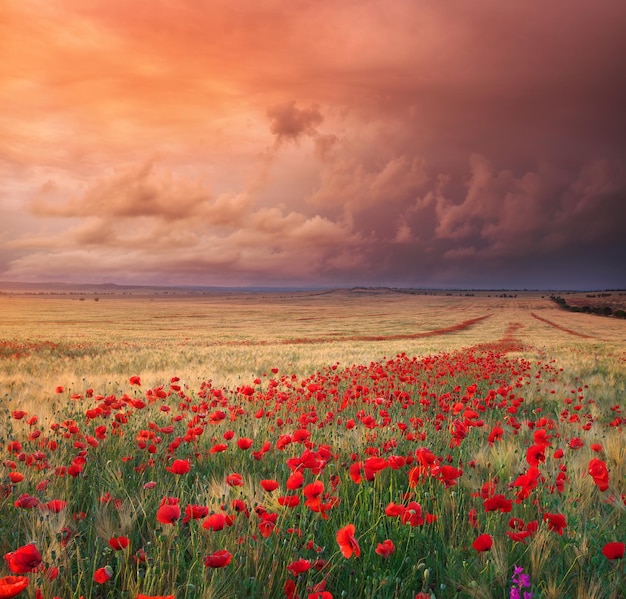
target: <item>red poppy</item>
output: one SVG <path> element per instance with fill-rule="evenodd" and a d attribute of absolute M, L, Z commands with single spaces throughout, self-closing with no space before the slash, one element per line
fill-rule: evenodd
<path fill-rule="evenodd" d="M 300 488 L 304 482 L 304 477 L 302 473 L 298 470 L 289 476 L 286 483 L 286 487 L 290 490 L 294 490 Z"/>
<path fill-rule="evenodd" d="M 532 536 L 532 532 L 525 530 L 521 530 L 523 531 L 515 532 L 507 531 L 507 536 L 516 542 L 521 542 L 519 543 L 525 544 L 526 537 Z"/>
<path fill-rule="evenodd" d="M 533 436 L 534 443 L 545 447 L 550 446 L 551 437 L 544 428 L 538 429 L 534 431 Z"/>
<path fill-rule="evenodd" d="M 403 505 L 391 502 L 385 507 L 385 512 L 386 516 L 391 517 L 397 517 L 402 516 L 406 509 L 407 508 Z"/>
<path fill-rule="evenodd" d="M 220 513 L 216 513 L 209 516 L 203 521 L 202 526 L 205 529 L 214 531 L 214 532 L 222 530 L 226 524 L 226 517 Z"/>
<path fill-rule="evenodd" d="M 538 466 L 540 462 L 545 462 L 545 446 L 542 444 L 536 444 L 529 447 L 526 454 L 526 459 L 530 466 Z"/>
<path fill-rule="evenodd" d="M 117 551 L 122 550 L 128 547 L 129 543 L 129 539 L 124 536 L 119 536 L 117 537 L 111 537 L 109 540 L 109 544 L 111 548 Z"/>
<path fill-rule="evenodd" d="M 472 544 L 472 546 L 476 551 L 480 552 L 484 552 L 490 550 L 493 544 L 493 539 L 491 535 L 487 534 L 481 534 L 476 538 Z"/>
<path fill-rule="evenodd" d="M 10 571 L 16 574 L 23 574 L 36 571 L 42 561 L 41 554 L 34 543 L 30 543 L 15 550 L 15 551 L 5 554 L 4 558 Z"/>
<path fill-rule="evenodd" d="M 292 579 L 287 579 L 283 587 L 286 599 L 299 599 L 299 596 L 296 591 L 296 585 Z"/>
<path fill-rule="evenodd" d="M 387 539 L 381 543 L 378 543 L 375 552 L 382 557 L 386 558 L 392 555 L 395 551 L 395 547 L 394 543 L 389 539 Z"/>
<path fill-rule="evenodd" d="M 224 567 L 230 563 L 232 559 L 232 555 L 229 551 L 225 550 L 219 550 L 206 556 L 204 561 L 205 567 L 216 568 L 220 568 Z"/>
<path fill-rule="evenodd" d="M 445 466 L 435 467 L 432 472 L 444 485 L 447 488 L 451 486 L 455 485 L 459 482 L 456 479 L 460 477 L 463 473 L 463 471 L 452 466 L 443 465 Z"/>
<path fill-rule="evenodd" d="M 354 524 L 349 524 L 336 532 L 336 540 L 344 557 L 349 559 L 353 554 L 356 558 L 360 556 L 360 547 L 354 535 L 355 531 L 355 527 Z"/>
<path fill-rule="evenodd" d="M 10 471 L 8 475 L 9 479 L 11 483 L 16 484 L 20 482 L 24 479 L 24 475 L 22 473 L 15 471 Z"/>
<path fill-rule="evenodd" d="M 478 513 L 476 510 L 476 508 L 472 508 L 468 513 L 467 511 L 467 518 L 469 521 L 470 525 L 474 528 L 478 528 Z"/>
<path fill-rule="evenodd" d="M 0 579 L 0 599 L 9 599 L 18 595 L 28 587 L 29 583 L 29 578 L 22 576 L 6 576 Z"/>
<path fill-rule="evenodd" d="M 230 486 L 243 486 L 244 484 L 243 478 L 240 474 L 236 473 L 231 473 L 233 474 L 229 474 L 226 478 L 226 483 Z"/>
<path fill-rule="evenodd" d="M 356 462 L 350 465 L 349 474 L 351 478 L 355 484 L 360 484 L 362 481 L 362 474 L 363 466 L 362 462 Z"/>
<path fill-rule="evenodd" d="M 521 487 L 517 494 L 516 503 L 521 503 L 521 501 L 529 496 L 533 489 L 535 489 L 538 485 L 538 481 L 541 474 L 539 470 L 536 466 L 530 466 L 528 470 L 525 474 L 521 475 L 513 482 L 512 486 L 517 487 Z"/>
<path fill-rule="evenodd" d="M 401 456 L 391 455 L 388 459 L 388 466 L 394 470 L 398 470 L 406 465 L 406 458 Z"/>
<path fill-rule="evenodd" d="M 231 504 L 232 508 L 238 513 L 243 513 L 247 518 L 249 515 L 249 510 L 246 504 L 243 500 L 239 499 L 234 499 Z M 227 525 L 231 526 L 232 522 L 232 517 L 227 517 Z"/>
<path fill-rule="evenodd" d="M 584 442 L 579 438 L 577 437 L 573 437 L 568 444 L 568 446 L 572 449 L 579 449 L 583 447 L 584 446 Z"/>
<path fill-rule="evenodd" d="M 303 492 L 304 496 L 308 499 L 314 499 L 319 497 L 324 491 L 324 485 L 322 481 L 318 480 L 313 483 L 307 485 L 303 488 Z"/>
<path fill-rule="evenodd" d="M 563 493 L 565 489 L 565 483 L 570 481 L 569 480 L 566 475 L 565 472 L 559 472 L 557 475 L 555 482 L 555 486 L 557 490 L 561 493 Z"/>
<path fill-rule="evenodd" d="M 364 465 L 366 477 L 370 481 L 375 475 L 377 473 L 387 468 L 389 464 L 386 458 L 378 457 L 374 456 L 366 459 Z"/>
<path fill-rule="evenodd" d="M 204 518 L 208 515 L 209 511 L 208 507 L 204 506 L 200 506 L 193 504 L 188 504 L 185 509 L 185 515 L 183 519 L 183 523 L 185 523 L 192 519 L 196 520 Z"/>
<path fill-rule="evenodd" d="M 567 525 L 565 517 L 561 514 L 557 514 L 545 513 L 543 516 L 543 521 L 547 522 L 549 530 L 557 533 L 562 536 L 563 530 Z"/>
<path fill-rule="evenodd" d="M 490 445 L 494 444 L 495 441 L 497 441 L 501 440 L 504 434 L 504 432 L 503 428 L 499 426 L 494 426 L 488 437 L 488 441 Z"/>
<path fill-rule="evenodd" d="M 26 416 L 27 412 L 26 412 L 22 410 L 14 410 L 12 413 L 12 417 L 17 420 L 20 420 Z"/>
<path fill-rule="evenodd" d="M 273 532 L 275 528 L 275 523 L 269 520 L 263 519 L 258 525 L 259 531 L 264 538 L 269 538 Z"/>
<path fill-rule="evenodd" d="M 609 473 L 605 462 L 596 458 L 591 459 L 588 467 L 588 471 L 600 491 L 606 491 L 609 486 Z"/>
<path fill-rule="evenodd" d="M 311 568 L 312 564 L 311 564 L 310 560 L 304 559 L 302 558 L 293 562 L 287 566 L 287 569 L 294 577 L 307 571 Z"/>
<path fill-rule="evenodd" d="M 607 559 L 611 560 L 620 559 L 624 557 L 625 551 L 625 543 L 621 542 L 609 542 L 602 548 L 602 553 Z"/>
<path fill-rule="evenodd" d="M 18 498 L 14 503 L 14 506 L 23 509 L 31 509 L 37 507 L 39 503 L 38 499 L 34 497 L 27 494 L 21 494 Z"/>
<path fill-rule="evenodd" d="M 421 505 L 418 502 L 412 501 L 407 504 L 407 505 L 401 516 L 401 520 L 403 524 L 407 524 L 411 526 L 420 526 L 424 523 L 424 519 Z"/>
<path fill-rule="evenodd" d="M 263 489 L 268 492 L 271 492 L 277 489 L 279 486 L 278 482 L 272 479 L 264 479 L 260 481 L 260 483 Z"/>
<path fill-rule="evenodd" d="M 189 461 L 187 460 L 176 459 L 171 466 L 167 467 L 166 466 L 166 470 L 178 475 L 182 475 L 188 473 L 191 467 Z"/>
<path fill-rule="evenodd" d="M 21 452 L 23 448 L 22 444 L 18 441 L 14 440 L 15 441 L 10 441 L 7 445 L 7 451 L 10 453 L 17 453 Z"/>
<path fill-rule="evenodd" d="M 506 499 L 504 495 L 498 494 L 485 500 L 483 505 L 484 505 L 485 512 L 495 511 L 499 511 L 503 513 L 512 512 L 512 500 Z"/>
<path fill-rule="evenodd" d="M 246 385 L 244 385 L 240 390 L 243 395 L 247 397 L 253 396 L 254 392 L 254 388 L 250 386 Z"/>
<path fill-rule="evenodd" d="M 109 566 L 105 566 L 107 567 L 102 567 L 96 570 L 93 577 L 94 581 L 99 584 L 104 584 L 113 577 L 113 569 Z"/>
<path fill-rule="evenodd" d="M 181 514 L 179 504 L 179 498 L 165 497 L 161 500 L 160 506 L 157 511 L 156 516 L 158 521 L 164 524 L 171 524 L 178 520 Z"/>
<path fill-rule="evenodd" d="M 259 451 L 253 452 L 253 457 L 257 460 L 258 460 L 262 459 L 263 455 L 271 449 L 271 443 L 268 441 L 264 442 L 264 443 Z"/>
<path fill-rule="evenodd" d="M 252 438 L 248 438 L 242 437 L 237 440 L 237 444 L 240 449 L 244 450 L 248 449 L 252 446 L 253 442 Z"/>
<path fill-rule="evenodd" d="M 57 499 L 48 501 L 45 505 L 48 511 L 55 513 L 59 513 L 65 509 L 67 504 L 64 500 Z"/>
<path fill-rule="evenodd" d="M 282 496 L 278 498 L 278 503 L 283 506 L 288 507 L 295 507 L 299 505 L 300 501 L 300 497 L 297 495 L 285 495 L 287 496 Z"/>

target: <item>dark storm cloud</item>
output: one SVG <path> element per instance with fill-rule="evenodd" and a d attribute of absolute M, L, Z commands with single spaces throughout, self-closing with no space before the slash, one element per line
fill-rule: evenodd
<path fill-rule="evenodd" d="M 296 107 L 296 103 L 292 101 L 271 107 L 267 110 L 267 114 L 270 119 L 270 130 L 276 137 L 278 142 L 287 141 L 295 141 L 303 135 L 315 135 L 316 131 L 315 127 L 323 122 L 323 118 L 318 107 L 314 106 L 307 108 L 300 109 Z"/>
<path fill-rule="evenodd" d="M 157 11 L 120 0 L 25 3 L 9 0 L 0 18 L 0 38 L 10 52 L 0 72 L 0 215 L 14 223 L 0 239 L 2 278 L 98 276 L 99 269 L 126 278 L 198 283 L 299 284 L 507 285 L 578 286 L 625 286 L 626 230 L 626 79 L 624 75 L 626 4 L 621 0 L 554 0 L 546 3 L 488 0 L 333 2 L 213 2 L 211 10 L 192 0 L 160 4 Z M 132 238 L 133 254 L 123 245 Z"/>

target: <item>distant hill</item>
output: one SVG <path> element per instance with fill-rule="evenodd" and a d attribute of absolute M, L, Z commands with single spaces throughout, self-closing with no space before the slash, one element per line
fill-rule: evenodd
<path fill-rule="evenodd" d="M 530 293 L 535 294 L 539 293 L 549 295 L 595 293 L 601 298 L 612 292 L 616 296 L 626 292 L 622 290 L 610 290 L 583 292 L 574 292 L 566 290 L 462 289 L 440 289 L 375 286 L 360 286 L 340 288 L 291 287 L 285 286 L 277 287 L 255 286 L 244 287 L 204 286 L 133 285 L 110 283 L 96 284 L 52 282 L 40 283 L 28 282 L 0 281 L 0 294 L 37 295 L 98 295 L 102 296 L 133 295 L 143 296 L 148 295 L 198 295 L 214 293 L 306 293 L 314 295 L 332 294 L 346 296 L 379 296 L 393 294 L 467 296 L 474 295 L 500 297 L 515 297 L 519 294 Z"/>

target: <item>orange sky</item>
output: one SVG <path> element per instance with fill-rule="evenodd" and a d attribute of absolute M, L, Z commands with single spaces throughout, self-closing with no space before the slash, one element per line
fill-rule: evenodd
<path fill-rule="evenodd" d="M 422 287 L 624 287 L 626 212 L 626 86 L 624 76 L 626 5 L 622 0 L 554 0 L 547 3 L 489 0 L 254 1 L 241 0 L 3 0 L 0 25 L 0 280 L 282 286 L 392 285 Z"/>

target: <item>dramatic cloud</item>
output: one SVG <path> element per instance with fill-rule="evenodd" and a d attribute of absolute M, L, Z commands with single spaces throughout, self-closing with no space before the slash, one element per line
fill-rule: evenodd
<path fill-rule="evenodd" d="M 626 82 L 624 76 L 626 4 L 618 0 L 558 0 L 540 5 L 520 1 L 362 2 L 215 1 L 208 5 L 187 0 L 147 4 L 113 0 L 5 1 L 0 19 L 0 223 L 0 279 L 121 281 L 226 285 L 372 285 L 531 287 L 623 287 L 626 252 Z"/>
<path fill-rule="evenodd" d="M 200 219 L 208 225 L 238 226 L 253 201 L 245 194 L 224 194 L 214 199 L 204 183 L 188 177 L 175 179 L 170 172 L 156 172 L 152 161 L 138 167 L 127 169 L 102 180 L 98 180 L 79 197 L 59 202 L 49 197 L 53 195 L 59 196 L 57 186 L 49 180 L 33 199 L 30 208 L 32 213 L 40 216 L 75 217 L 99 217 L 113 220 L 144 217 L 152 217 L 170 222 Z"/>
<path fill-rule="evenodd" d="M 287 102 L 287 103 L 274 106 L 267 111 L 267 115 L 271 119 L 270 130 L 276 136 L 278 141 L 296 141 L 300 136 L 305 135 L 313 136 L 317 133 L 315 126 L 320 124 L 324 120 L 317 107 L 312 107 L 303 109 L 299 109 L 295 106 L 295 102 Z"/>

